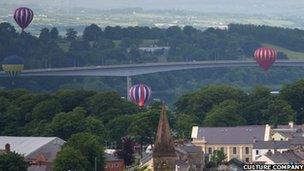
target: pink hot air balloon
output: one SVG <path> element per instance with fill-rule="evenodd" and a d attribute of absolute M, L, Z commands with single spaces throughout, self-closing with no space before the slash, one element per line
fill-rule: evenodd
<path fill-rule="evenodd" d="M 276 60 L 277 56 L 277 51 L 275 49 L 266 47 L 261 47 L 256 50 L 254 54 L 254 57 L 258 64 L 266 71 L 269 69 Z"/>
<path fill-rule="evenodd" d="M 129 96 L 131 101 L 137 105 L 141 107 L 142 107 L 146 104 L 149 99 L 151 95 L 151 88 L 146 85 L 142 84 L 139 84 L 132 86 L 129 91 Z"/>
<path fill-rule="evenodd" d="M 22 28 L 22 33 L 26 27 L 27 28 L 30 23 L 32 22 L 34 15 L 33 11 L 30 9 L 26 7 L 21 7 L 17 9 L 16 8 L 14 15 L 14 19 L 18 25 Z"/>

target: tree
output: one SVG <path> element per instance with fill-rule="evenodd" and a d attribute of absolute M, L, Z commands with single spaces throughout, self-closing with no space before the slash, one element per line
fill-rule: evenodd
<path fill-rule="evenodd" d="M 62 108 L 58 100 L 54 99 L 48 99 L 50 100 L 46 100 L 39 103 L 33 108 L 33 112 L 32 113 L 33 119 L 40 120 L 48 120 L 52 119 L 54 115 L 60 112 L 61 112 Z"/>
<path fill-rule="evenodd" d="M 224 160 L 226 160 L 227 156 L 224 152 L 223 150 L 214 150 L 214 151 L 211 157 L 211 161 L 217 166 L 223 163 Z"/>
<path fill-rule="evenodd" d="M 191 26 L 186 26 L 183 28 L 183 32 L 187 35 L 189 36 L 196 33 L 198 30 L 194 28 Z"/>
<path fill-rule="evenodd" d="M 92 134 L 88 133 L 79 133 L 72 135 L 65 145 L 65 146 L 75 148 L 73 149 L 78 149 L 88 162 L 88 165 L 86 165 L 85 170 L 94 170 L 95 164 L 97 164 L 97 170 L 103 170 L 104 162 L 104 149 L 101 143 L 99 142 L 101 142 L 100 138 Z"/>
<path fill-rule="evenodd" d="M 288 124 L 289 121 L 294 121 L 295 119 L 295 113 L 292 109 L 291 107 L 286 101 L 278 99 L 275 99 L 270 102 L 266 110 L 263 111 L 264 116 L 267 116 L 264 118 L 269 118 L 269 123 L 276 126 L 276 125 L 283 124 Z"/>
<path fill-rule="evenodd" d="M 50 33 L 50 38 L 53 40 L 57 40 L 59 36 L 59 32 L 57 28 L 55 27 L 53 27 L 50 32 L 49 35 Z"/>
<path fill-rule="evenodd" d="M 210 112 L 208 112 L 206 117 L 203 123 L 206 126 L 219 126 L 217 127 L 226 126 L 235 126 L 239 125 L 246 124 L 246 122 L 244 118 L 239 114 L 239 105 L 236 101 L 228 100 L 227 100 L 213 107 Z"/>
<path fill-rule="evenodd" d="M 66 39 L 71 42 L 75 41 L 77 37 L 77 33 L 78 35 L 77 31 L 73 30 L 75 29 L 70 28 L 66 30 Z"/>
<path fill-rule="evenodd" d="M 248 125 L 266 124 L 269 123 L 269 115 L 264 115 L 267 113 L 263 112 L 267 109 L 270 101 L 272 101 L 273 97 L 270 92 L 270 89 L 262 86 L 255 86 L 257 87 L 253 88 L 249 94 L 249 99 L 241 104 L 240 111 L 241 114 L 242 112 L 242 116 L 246 119 Z"/>
<path fill-rule="evenodd" d="M 130 135 L 134 141 L 141 145 L 141 153 L 140 153 L 142 156 L 143 147 L 144 145 L 148 145 L 153 144 L 155 135 L 155 131 L 157 130 L 157 126 L 159 118 L 159 111 L 152 110 L 150 109 L 149 111 L 132 115 L 131 122 L 128 127 L 128 135 Z"/>
<path fill-rule="evenodd" d="M 85 28 L 83 32 L 83 39 L 87 41 L 96 41 L 101 37 L 102 33 L 102 31 L 100 27 L 95 24 L 91 24 L 91 25 Z"/>
<path fill-rule="evenodd" d="M 62 107 L 62 110 L 65 112 L 69 112 L 73 110 L 74 108 L 79 107 L 85 107 L 85 104 L 88 97 L 93 96 L 96 92 L 91 91 L 75 90 L 59 90 L 55 95 Z"/>
<path fill-rule="evenodd" d="M 86 129 L 86 132 L 88 132 L 99 136 L 104 138 L 106 136 L 106 132 L 105 127 L 102 122 L 102 121 L 97 118 L 97 117 L 90 116 L 86 118 L 85 122 L 86 126 L 85 125 Z"/>
<path fill-rule="evenodd" d="M 39 38 L 41 40 L 45 42 L 49 41 L 50 39 L 50 32 L 48 28 L 43 28 L 40 33 Z"/>
<path fill-rule="evenodd" d="M 5 154 L 0 155 L 0 170 L 3 171 L 26 171 L 28 166 L 29 166 L 27 162 L 26 162 L 24 157 L 14 152 L 10 152 Z"/>
<path fill-rule="evenodd" d="M 296 122 L 297 124 L 301 124 L 303 123 L 304 107 L 304 80 L 300 80 L 296 82 L 288 85 L 284 85 L 281 91 L 280 92 L 280 97 L 285 100 L 291 105 L 292 109 L 296 111 Z"/>
<path fill-rule="evenodd" d="M 82 108 L 75 108 L 72 112 L 56 114 L 49 125 L 52 134 L 66 140 L 73 134 L 80 132 L 83 132 L 85 129 L 85 115 L 86 111 Z"/>
<path fill-rule="evenodd" d="M 97 116 L 102 117 L 103 122 L 106 123 L 119 115 L 127 114 L 131 114 L 135 113 L 138 109 L 136 106 L 120 98 L 122 97 L 115 92 L 106 92 L 102 93 L 98 93 L 95 95 L 89 98 L 86 105 L 89 110 L 89 112 Z"/>
<path fill-rule="evenodd" d="M 191 130 L 193 126 L 198 125 L 198 123 L 196 122 L 198 119 L 188 115 L 183 114 L 179 114 L 174 117 L 176 117 L 175 120 L 174 128 L 178 134 L 178 137 L 181 138 L 191 138 Z"/>
<path fill-rule="evenodd" d="M 128 166 L 132 165 L 134 161 L 134 155 L 133 157 L 134 151 L 134 142 L 128 137 L 124 137 L 123 139 L 122 137 L 122 141 L 123 147 L 122 145 L 122 150 L 118 151 L 117 154 L 119 158 L 124 160 L 125 164 Z"/>
<path fill-rule="evenodd" d="M 58 153 L 54 162 L 54 171 L 69 171 L 67 170 L 76 171 L 85 171 L 88 164 L 88 162 L 86 159 L 79 150 L 77 150 L 71 147 L 65 147 L 65 148 L 58 152 Z"/>
<path fill-rule="evenodd" d="M 217 105 L 226 100 L 233 100 L 237 102 L 242 102 L 247 100 L 247 96 L 244 92 L 239 89 L 235 88 L 231 86 L 223 85 L 212 85 L 203 88 L 200 90 L 196 92 L 188 94 L 185 95 L 180 98 L 175 105 L 177 113 L 190 115 L 191 116 L 196 116 L 192 118 L 198 118 L 198 123 L 199 121 L 203 121 L 207 113 L 211 110 L 214 105 Z"/>

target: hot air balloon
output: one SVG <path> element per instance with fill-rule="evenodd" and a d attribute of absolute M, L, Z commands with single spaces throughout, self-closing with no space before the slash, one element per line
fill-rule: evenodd
<path fill-rule="evenodd" d="M 24 30 L 24 29 L 28 27 L 28 25 L 32 22 L 34 15 L 33 11 L 30 9 L 26 7 L 21 7 L 17 9 L 16 9 L 14 14 L 14 18 L 17 24 L 22 28 L 22 33 Z"/>
<path fill-rule="evenodd" d="M 2 69 L 11 77 L 13 77 L 17 75 L 23 70 L 24 66 L 24 62 L 22 58 L 18 56 L 14 55 L 15 56 L 9 56 L 4 59 L 2 63 Z"/>
<path fill-rule="evenodd" d="M 254 53 L 254 57 L 258 64 L 266 71 L 269 69 L 276 60 L 277 56 L 277 51 L 275 49 L 266 47 L 260 47 L 262 48 L 258 48 Z"/>
<path fill-rule="evenodd" d="M 146 85 L 142 84 L 138 84 L 133 86 L 132 86 L 129 91 L 129 96 L 131 101 L 141 107 L 145 106 L 145 105 L 149 99 L 151 95 L 151 88 Z"/>

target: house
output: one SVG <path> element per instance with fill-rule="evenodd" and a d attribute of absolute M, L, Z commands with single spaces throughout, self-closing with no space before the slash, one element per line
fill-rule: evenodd
<path fill-rule="evenodd" d="M 277 152 L 281 152 L 289 150 L 291 143 L 288 141 L 255 141 L 253 145 L 252 156 L 252 160 L 255 161 L 255 160 L 263 155 L 264 155 L 270 151 L 273 153 L 279 151 Z"/>
<path fill-rule="evenodd" d="M 243 170 L 243 165 L 246 164 L 246 163 L 235 158 L 232 159 L 226 163 L 222 164 L 217 168 L 214 168 L 214 170 L 217 169 L 215 170 L 222 171 L 243 171 L 244 169 Z"/>
<path fill-rule="evenodd" d="M 166 46 L 161 46 L 151 45 L 153 46 L 145 47 L 139 47 L 139 50 L 146 52 L 150 52 L 161 51 L 165 51 L 170 49 L 170 47 Z"/>
<path fill-rule="evenodd" d="M 304 129 L 303 125 L 296 125 L 292 122 L 288 122 L 290 123 L 287 125 L 279 125 L 275 128 L 272 129 L 272 139 L 275 141 L 287 141 L 295 137 L 303 137 L 304 135 Z"/>
<path fill-rule="evenodd" d="M 209 159 L 215 150 L 223 150 L 227 157 L 227 162 L 233 158 L 239 159 L 239 160 L 247 162 L 252 162 L 252 153 L 253 145 L 255 141 L 269 141 L 271 137 L 271 126 L 267 124 L 265 125 L 238 126 L 234 127 L 200 127 L 194 126 L 192 130 L 192 143 L 196 146 L 201 147 L 203 152 L 207 155 Z"/>
<path fill-rule="evenodd" d="M 200 147 L 197 147 L 192 144 L 184 144 L 175 147 L 175 152 L 177 156 L 177 158 L 175 162 L 175 171 L 179 171 L 198 170 L 202 170 L 204 166 L 203 159 L 203 155 L 202 151 Z M 153 162 L 152 158 L 153 156 L 153 152 L 151 153 L 149 153 L 140 160 L 140 164 L 143 168 L 143 166 L 148 166 L 148 169 L 153 170 Z"/>
<path fill-rule="evenodd" d="M 117 158 L 114 153 L 109 153 L 105 152 L 105 171 L 123 171 L 125 168 L 124 160 L 122 159 Z"/>
<path fill-rule="evenodd" d="M 190 170 L 202 170 L 204 165 L 203 161 L 203 153 L 201 148 L 193 145 L 194 144 L 184 144 L 186 145 L 182 145 L 175 148 L 176 153 L 178 157 L 178 160 L 176 165 L 182 168 L 183 164 L 182 166 L 183 162 L 185 167 L 185 163 L 186 165 Z M 181 168 L 180 170 L 182 170 Z"/>
<path fill-rule="evenodd" d="M 273 152 L 270 151 L 258 158 L 255 162 L 255 163 L 272 164 L 287 164 L 291 163 L 300 164 L 304 164 L 304 152 L 301 150 L 287 150 L 289 151 L 279 152 L 277 151 L 273 153 Z"/>
<path fill-rule="evenodd" d="M 24 156 L 25 158 L 30 164 L 28 171 L 48 171 L 52 170 L 53 165 L 53 161 L 55 160 L 57 154 L 61 149 L 62 145 L 66 142 L 65 141 L 59 138 L 55 137 L 20 137 L 4 136 L 0 136 L 0 148 L 4 146 L 6 152 L 8 151 L 12 151 Z M 3 150 L 0 150 L 0 153 L 4 154 Z"/>

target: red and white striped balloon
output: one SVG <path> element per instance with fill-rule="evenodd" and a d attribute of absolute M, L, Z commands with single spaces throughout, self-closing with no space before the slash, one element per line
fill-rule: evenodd
<path fill-rule="evenodd" d="M 34 15 L 33 11 L 30 9 L 26 7 L 21 7 L 17 9 L 16 8 L 14 15 L 14 19 L 18 25 L 22 28 L 22 31 L 24 31 L 24 29 L 28 27 L 28 25 L 32 22 Z"/>
<path fill-rule="evenodd" d="M 141 107 L 143 107 L 148 101 L 151 95 L 151 88 L 149 86 L 142 84 L 139 84 L 132 86 L 129 91 L 129 96 L 131 101 Z"/>
<path fill-rule="evenodd" d="M 266 71 L 269 69 L 276 60 L 277 58 L 277 51 L 275 49 L 267 47 L 260 47 L 262 48 L 258 48 L 254 53 L 254 57 L 258 64 Z"/>

